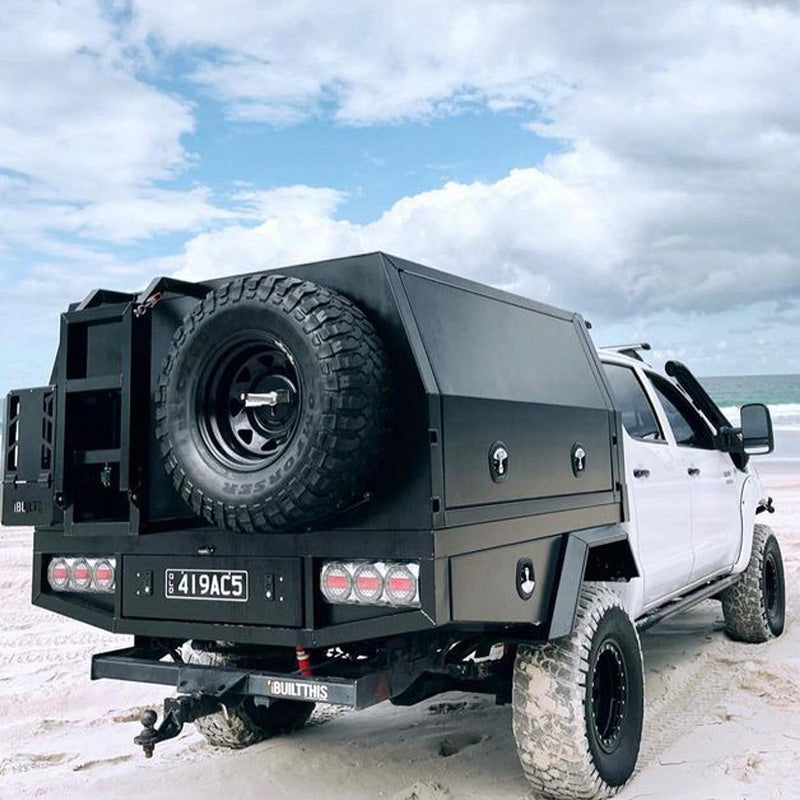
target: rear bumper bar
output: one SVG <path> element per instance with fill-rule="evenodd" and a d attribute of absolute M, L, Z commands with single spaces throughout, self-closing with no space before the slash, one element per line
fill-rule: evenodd
<path fill-rule="evenodd" d="M 106 678 L 172 686 L 180 693 L 218 698 L 247 696 L 330 703 L 355 709 L 366 708 L 389 698 L 389 682 L 386 674 L 381 672 L 369 672 L 350 678 L 323 675 L 304 677 L 296 673 L 291 674 L 227 667 L 220 667 L 161 660 L 164 651 L 138 647 L 133 647 L 94 655 L 92 659 L 91 676 L 93 680 Z"/>

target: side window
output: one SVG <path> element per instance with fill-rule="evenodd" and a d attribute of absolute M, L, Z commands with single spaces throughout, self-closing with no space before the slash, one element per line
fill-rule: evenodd
<path fill-rule="evenodd" d="M 634 438 L 649 441 L 664 441 L 664 437 L 661 431 L 654 412 L 641 384 L 633 370 L 624 366 L 613 364 L 603 364 L 606 375 L 610 384 L 615 403 L 622 415 L 622 422 L 629 435 Z"/>
<path fill-rule="evenodd" d="M 664 409 L 678 445 L 703 449 L 715 450 L 713 435 L 708 425 L 686 397 L 673 385 L 668 381 L 656 375 L 649 375 L 658 397 Z"/>

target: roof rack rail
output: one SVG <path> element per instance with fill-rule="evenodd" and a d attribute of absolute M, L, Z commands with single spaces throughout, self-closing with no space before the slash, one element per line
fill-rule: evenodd
<path fill-rule="evenodd" d="M 652 348 L 648 342 L 635 343 L 601 347 L 600 350 L 608 352 L 613 352 L 645 362 L 640 353 L 642 351 L 650 351 Z"/>

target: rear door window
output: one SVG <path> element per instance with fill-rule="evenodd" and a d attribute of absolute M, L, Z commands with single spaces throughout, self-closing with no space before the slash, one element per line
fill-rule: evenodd
<path fill-rule="evenodd" d="M 638 378 L 632 369 L 621 365 L 604 363 L 603 367 L 609 381 L 617 409 L 621 412 L 623 425 L 630 436 L 636 439 L 653 442 L 661 442 L 665 440 L 654 411 Z"/>

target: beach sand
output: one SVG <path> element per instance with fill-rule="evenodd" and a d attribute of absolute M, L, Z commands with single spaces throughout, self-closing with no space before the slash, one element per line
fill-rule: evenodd
<path fill-rule="evenodd" d="M 192 798 L 203 799 L 390 798 L 414 800 L 473 798 L 512 800 L 531 796 L 518 764 L 511 732 L 511 711 L 477 695 L 448 694 L 406 709 L 384 704 L 361 713 L 328 714 L 306 730 L 235 753 L 211 749 L 189 725 L 178 739 L 159 746 L 149 762 L 132 743 L 141 709 L 160 702 L 166 694 L 161 687 L 88 680 L 91 653 L 122 647 L 129 642 L 30 606 L 31 531 L 7 528 L 0 531 L 0 798 Z M 800 798 L 800 633 L 795 592 L 800 574 L 800 461 L 760 465 L 760 471 L 776 502 L 776 514 L 759 518 L 775 528 L 783 546 L 789 598 L 787 629 L 784 637 L 762 646 L 736 644 L 723 635 L 720 605 L 710 601 L 642 636 L 646 670 L 647 718 L 638 774 L 619 798 L 656 800 L 757 798 L 761 800 Z"/>

